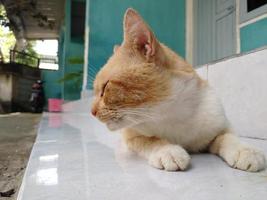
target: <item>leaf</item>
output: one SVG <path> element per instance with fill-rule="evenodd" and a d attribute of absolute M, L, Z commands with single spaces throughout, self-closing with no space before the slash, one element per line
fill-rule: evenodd
<path fill-rule="evenodd" d="M 83 71 L 77 71 L 79 72 L 74 72 L 66 73 L 63 78 L 60 79 L 56 82 L 60 83 L 63 83 L 69 81 L 76 81 L 74 82 L 81 81 L 82 79 Z"/>
<path fill-rule="evenodd" d="M 68 63 L 71 64 L 83 64 L 84 63 L 84 59 L 81 57 L 72 57 L 68 59 Z"/>

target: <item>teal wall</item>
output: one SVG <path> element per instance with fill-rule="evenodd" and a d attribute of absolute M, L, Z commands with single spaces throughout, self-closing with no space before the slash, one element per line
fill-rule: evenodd
<path fill-rule="evenodd" d="M 66 0 L 65 5 L 65 9 L 64 22 L 62 25 L 59 38 L 58 54 L 59 60 L 59 71 L 45 70 L 42 71 L 42 77 L 45 82 L 45 86 L 46 98 L 58 98 L 60 97 L 65 99 L 63 100 L 75 100 L 80 98 L 81 88 L 81 84 L 77 85 L 74 81 L 66 81 L 63 83 L 58 83 L 58 80 L 64 77 L 64 75 L 75 72 L 79 72 L 83 70 L 83 64 L 82 62 L 74 64 L 70 60 L 83 60 L 84 56 L 84 42 L 83 38 L 71 38 L 71 1 L 86 1 L 84 0 Z"/>
<path fill-rule="evenodd" d="M 71 60 L 82 60 L 84 56 L 84 42 L 83 38 L 71 38 L 71 1 L 74 1 L 72 0 L 66 0 L 65 5 L 65 14 L 64 23 L 62 26 L 60 37 L 59 52 L 59 65 L 61 73 L 65 75 L 70 73 L 77 72 L 83 70 L 83 63 L 75 64 L 72 63 Z M 65 81 L 65 82 L 61 84 L 62 95 L 65 100 L 75 100 L 80 98 L 81 89 L 81 85 L 77 86 L 73 81 Z M 78 0 L 81 1 L 86 1 L 84 0 Z"/>
<path fill-rule="evenodd" d="M 90 0 L 89 21 L 90 32 L 89 43 L 89 56 L 88 81 L 87 88 L 92 89 L 92 82 L 97 72 L 103 65 L 112 53 L 114 45 L 122 43 L 122 22 L 124 13 L 127 8 L 131 7 L 137 10 L 141 14 L 151 27 L 159 40 L 174 50 L 182 56 L 185 57 L 185 0 L 166 0 L 162 1 L 154 0 L 105 0 L 102 1 L 98 0 Z"/>
<path fill-rule="evenodd" d="M 44 88 L 46 103 L 49 101 L 46 101 L 50 98 L 61 98 L 63 97 L 62 92 L 63 94 L 63 84 L 59 84 L 58 81 L 60 79 L 63 77 L 63 71 L 64 51 L 63 46 L 64 48 L 64 33 L 63 28 L 60 32 L 60 34 L 58 42 L 58 59 L 59 69 L 57 70 L 48 70 L 42 69 L 41 71 L 41 75 L 42 79 L 44 82 Z"/>
<path fill-rule="evenodd" d="M 61 78 L 62 74 L 60 70 L 57 71 L 53 70 L 42 70 L 42 79 L 44 82 L 44 89 L 46 101 L 47 101 L 48 98 L 61 98 L 62 96 L 62 86 L 56 81 L 59 80 Z"/>
<path fill-rule="evenodd" d="M 266 18 L 253 23 L 241 28 L 240 33 L 241 48 L 241 52 L 245 52 L 250 51 L 257 48 L 267 45 L 267 18 Z"/>

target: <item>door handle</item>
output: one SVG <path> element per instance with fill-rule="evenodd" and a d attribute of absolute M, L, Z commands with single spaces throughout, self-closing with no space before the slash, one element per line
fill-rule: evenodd
<path fill-rule="evenodd" d="M 228 12 L 230 12 L 234 11 L 235 7 L 236 6 L 231 5 L 233 6 L 229 6 L 227 9 Z"/>

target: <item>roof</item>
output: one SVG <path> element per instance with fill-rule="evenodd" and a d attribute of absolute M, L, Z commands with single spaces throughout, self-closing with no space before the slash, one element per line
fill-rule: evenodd
<path fill-rule="evenodd" d="M 60 27 L 62 23 L 64 15 L 64 8 L 65 0 L 0 0 L 5 7 L 6 11 L 7 11 L 7 15 L 13 27 L 11 27 L 15 34 L 17 38 L 32 39 L 57 39 L 59 36 Z"/>

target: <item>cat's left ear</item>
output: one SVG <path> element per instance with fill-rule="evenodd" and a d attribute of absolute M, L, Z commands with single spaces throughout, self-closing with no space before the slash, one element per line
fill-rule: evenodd
<path fill-rule="evenodd" d="M 124 18 L 124 42 L 129 43 L 148 59 L 149 59 L 155 55 L 158 44 L 157 40 L 153 33 L 149 27 L 144 21 L 140 15 L 134 10 L 134 9 L 130 8 L 126 11 Z"/>

